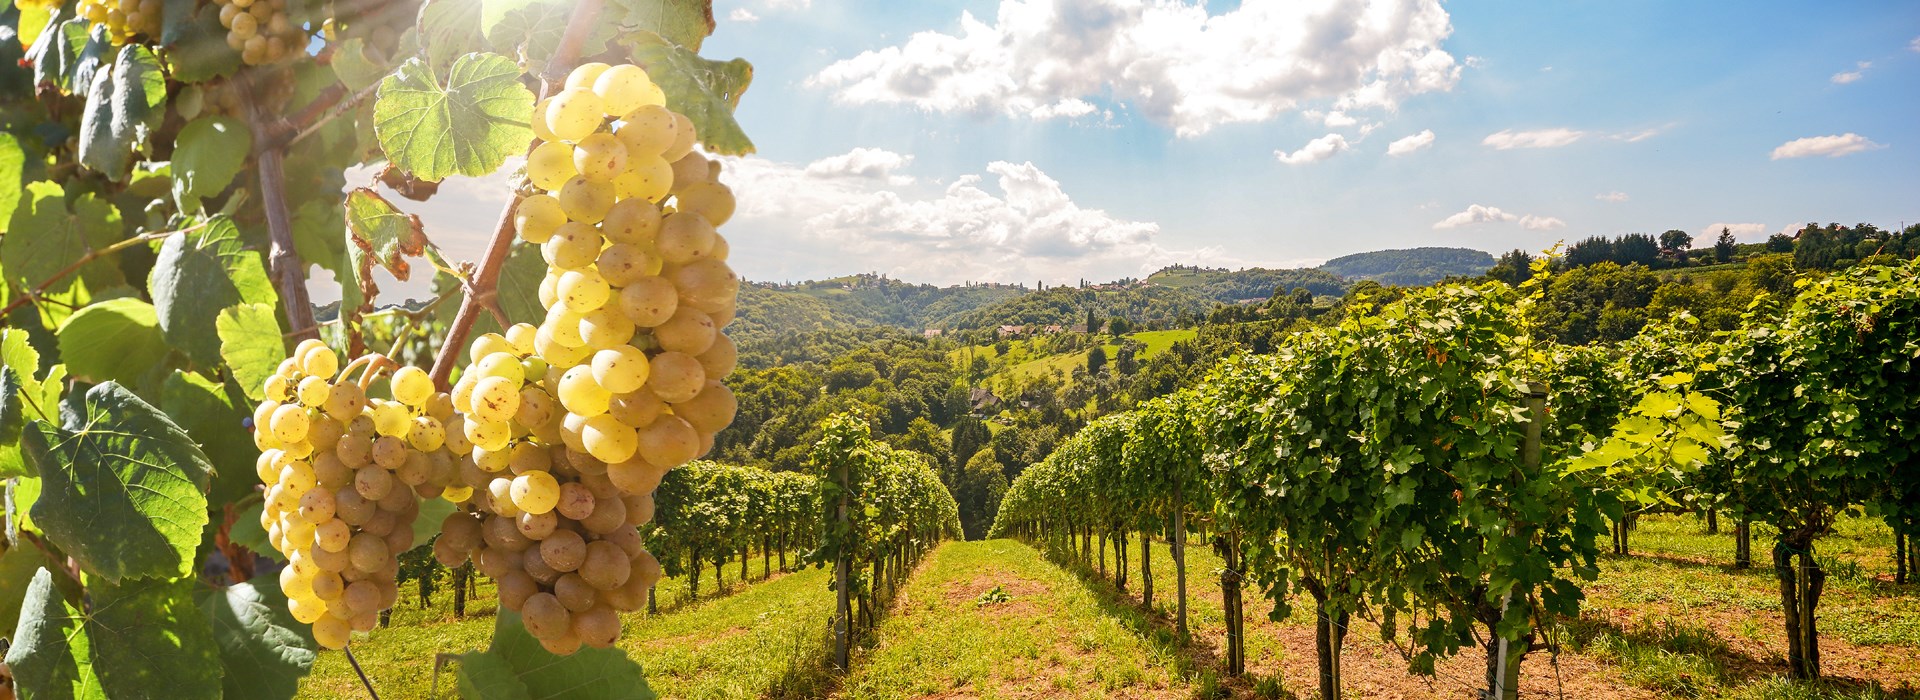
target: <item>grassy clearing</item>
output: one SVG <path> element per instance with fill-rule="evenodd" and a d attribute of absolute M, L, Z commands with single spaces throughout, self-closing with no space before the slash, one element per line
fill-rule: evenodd
<path fill-rule="evenodd" d="M 1011 540 L 948 543 L 934 551 L 902 591 L 870 647 L 857 656 L 841 698 L 967 697 L 972 698 L 1080 697 L 1179 697 L 1192 692 L 1178 672 L 1178 651 L 1162 636 L 1141 636 L 1127 620 L 1144 621 L 1137 612 L 1126 610 L 1074 575 L 1044 560 L 1036 550 Z"/>
<path fill-rule="evenodd" d="M 809 569 L 768 579 L 757 555 L 750 562 L 751 584 L 739 583 L 737 563 L 729 567 L 727 595 L 716 597 L 710 568 L 704 572 L 701 598 L 687 603 L 684 578 L 663 580 L 656 592 L 662 609 L 659 615 L 627 614 L 620 646 L 643 665 L 650 685 L 664 698 L 818 697 L 826 680 L 820 660 L 824 659 L 833 597 L 825 591 L 829 577 L 825 570 Z M 432 605 L 422 608 L 404 594 L 390 625 L 354 639 L 354 653 L 383 698 L 454 698 L 454 664 L 440 672 L 436 691 L 434 666 L 437 654 L 456 654 L 485 647 L 490 640 L 496 603 L 492 584 L 481 578 L 479 595 L 469 602 L 466 619 L 452 617 L 450 592 L 437 594 Z M 343 653 L 323 653 L 297 693 L 300 698 L 354 698 L 366 695 Z"/>

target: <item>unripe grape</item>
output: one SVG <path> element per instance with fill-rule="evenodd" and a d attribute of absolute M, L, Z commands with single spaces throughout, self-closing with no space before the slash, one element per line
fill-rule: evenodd
<path fill-rule="evenodd" d="M 563 141 L 578 141 L 597 131 L 605 117 L 604 102 L 590 90 L 585 88 L 572 88 L 563 91 L 551 98 L 546 113 L 547 125 L 553 134 Z"/>
<path fill-rule="evenodd" d="M 515 477 L 511 483 L 511 498 L 514 505 L 524 512 L 539 514 L 551 511 L 557 503 L 559 496 L 558 482 L 548 472 L 530 472 Z"/>
<path fill-rule="evenodd" d="M 556 195 L 557 199 L 570 221 L 592 224 L 601 222 L 616 202 L 616 194 L 611 182 L 597 182 L 577 175 L 565 181 Z"/>
<path fill-rule="evenodd" d="M 656 396 L 669 403 L 677 403 L 690 399 L 703 389 L 706 381 L 703 369 L 694 357 L 681 353 L 668 351 L 655 355 L 650 360 L 650 373 L 647 386 Z"/>
<path fill-rule="evenodd" d="M 648 277 L 639 280 L 621 289 L 619 296 L 619 306 L 623 314 L 638 327 L 655 327 L 671 318 L 679 304 L 678 293 L 671 282 L 661 277 Z"/>
<path fill-rule="evenodd" d="M 644 199 L 623 199 L 610 208 L 602 224 L 602 232 L 611 242 L 649 246 L 653 244 L 662 222 L 662 216 L 658 206 Z"/>
<path fill-rule="evenodd" d="M 526 170 L 528 179 L 534 186 L 547 191 L 559 190 L 566 182 L 578 174 L 575 159 L 575 147 L 560 141 L 547 141 L 534 148 L 527 156 Z"/>
<path fill-rule="evenodd" d="M 582 139 L 573 152 L 574 168 L 579 175 L 591 181 L 612 183 L 614 177 L 627 170 L 628 158 L 624 145 L 609 132 L 599 132 Z"/>

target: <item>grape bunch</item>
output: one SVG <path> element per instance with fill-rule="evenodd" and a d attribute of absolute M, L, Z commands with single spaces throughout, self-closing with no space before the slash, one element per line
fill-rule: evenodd
<path fill-rule="evenodd" d="M 455 418 L 450 396 L 436 391 L 427 373 L 412 367 L 398 369 L 391 381 L 393 400 L 369 398 L 362 384 L 347 379 L 333 350 L 316 340 L 306 340 L 264 383 L 265 398 L 254 413 L 254 439 L 262 452 L 255 470 L 266 488 L 261 522 L 274 548 L 287 558 L 279 580 L 295 619 L 312 627 L 314 639 L 327 648 L 344 648 L 352 631 L 368 631 L 377 624 L 379 611 L 391 607 L 397 597 L 398 555 L 414 545 L 413 525 L 423 497 L 465 498 L 467 490 L 458 484 L 458 463 L 446 444 L 446 422 Z M 367 362 L 369 376 L 384 358 L 369 357 L 355 363 Z"/>
<path fill-rule="evenodd" d="M 307 38 L 303 29 L 292 21 L 287 11 L 287 0 L 214 0 L 220 9 L 219 18 L 222 25 L 227 29 L 226 42 L 233 50 L 240 52 L 243 62 L 249 65 L 261 65 L 277 63 L 304 53 Z M 158 4 L 158 0 L 143 0 Z"/>
<path fill-rule="evenodd" d="M 116 45 L 123 44 L 139 35 L 157 38 L 161 34 L 163 0 L 80 0 L 76 9 L 79 16 L 96 25 L 104 25 L 110 40 Z M 51 2 L 49 6 L 57 6 L 59 2 Z"/>
<path fill-rule="evenodd" d="M 693 151 L 695 133 L 690 120 L 665 108 L 665 97 L 639 66 L 590 63 L 570 73 L 564 90 L 537 105 L 532 126 L 542 141 L 528 156 L 527 178 L 538 191 L 522 200 L 515 211 L 516 231 L 525 242 L 540 246 L 549 269 L 538 291 L 546 316 L 539 325 L 519 324 L 473 341 L 468 366 L 451 393 L 461 429 L 451 448 L 462 456 L 462 483 L 475 489 L 472 508 L 449 517 L 435 546 L 439 561 L 451 566 L 470 559 L 499 583 L 502 606 L 521 612 L 528 631 L 553 653 L 612 645 L 621 633 L 617 612 L 638 609 L 662 571 L 635 529 L 653 518 L 653 492 L 667 471 L 711 450 L 714 435 L 734 419 L 736 400 L 720 380 L 735 368 L 735 347 L 719 330 L 732 320 L 739 281 L 725 262 L 728 248 L 714 228 L 732 215 L 732 193 L 714 179 L 718 166 Z"/>

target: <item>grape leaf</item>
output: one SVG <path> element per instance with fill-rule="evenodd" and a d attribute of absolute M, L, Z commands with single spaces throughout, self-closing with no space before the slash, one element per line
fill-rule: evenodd
<path fill-rule="evenodd" d="M 533 136 L 528 124 L 534 97 L 520 81 L 521 71 L 513 61 L 500 55 L 479 53 L 462 56 L 453 64 L 446 84 L 437 83 L 432 70 L 418 58 L 410 59 L 381 83 L 374 109 L 375 129 L 383 150 L 391 162 L 424 180 L 439 180 L 452 173 L 479 177 L 496 171 L 508 156 L 522 151 Z"/>
<path fill-rule="evenodd" d="M 4 234 L 21 197 L 22 171 L 24 163 L 24 153 L 17 139 L 12 134 L 0 133 L 0 234 Z"/>
<path fill-rule="evenodd" d="M 351 90 L 357 92 L 378 83 L 392 71 L 392 65 L 389 61 L 379 60 L 367 53 L 366 41 L 360 37 L 351 37 L 335 46 L 330 66 L 341 83 Z"/>
<path fill-rule="evenodd" d="M 0 478 L 12 476 L 34 476 L 19 455 L 18 443 L 24 423 L 22 399 L 22 380 L 12 367 L 0 366 Z"/>
<path fill-rule="evenodd" d="M 124 384 L 136 384 L 156 365 L 166 357 L 168 350 L 154 306 L 135 298 L 122 297 L 88 305 L 76 312 L 63 323 L 57 333 L 61 358 L 74 377 L 93 382 L 118 381 Z"/>
<path fill-rule="evenodd" d="M 699 139 L 709 152 L 730 155 L 743 155 L 755 152 L 755 148 L 735 119 L 733 113 L 742 94 L 751 83 L 753 70 L 748 62 L 737 58 L 723 62 L 706 59 L 653 33 L 642 31 L 627 35 L 623 39 L 631 48 L 634 59 L 646 67 L 648 74 L 667 96 L 667 107 L 686 116 L 695 126 Z"/>
<path fill-rule="evenodd" d="M 211 2 L 195 11 L 197 0 L 165 0 L 162 38 L 166 64 L 175 80 L 191 83 L 234 74 L 240 68 L 240 55 L 225 42 L 227 31 L 219 22 L 220 5 Z"/>
<path fill-rule="evenodd" d="M 216 318 L 216 331 L 221 343 L 220 353 L 231 369 L 233 376 L 251 399 L 260 400 L 264 395 L 264 380 L 276 371 L 279 365 L 288 355 L 276 307 L 272 305 L 254 303 L 237 305 L 223 310 Z"/>
<path fill-rule="evenodd" d="M 224 505 L 236 501 L 250 493 L 258 482 L 253 468 L 260 453 L 243 424 L 248 415 L 245 408 L 236 406 L 230 401 L 226 388 L 196 374 L 176 370 L 163 382 L 161 394 L 161 408 L 180 425 L 199 446 L 214 467 L 209 494 L 209 503 L 216 513 Z"/>
<path fill-rule="evenodd" d="M 691 52 L 698 52 L 705 38 L 712 34 L 716 27 L 711 0 L 610 0 L 607 9 L 625 15 L 617 20 L 623 27 L 653 32 Z"/>
<path fill-rule="evenodd" d="M 571 0 L 482 0 L 480 26 L 487 41 L 497 52 L 527 57 L 529 70 L 537 73 L 546 69 L 546 60 L 555 54 L 568 23 L 579 5 Z M 619 30 L 618 23 L 604 13 L 593 25 L 582 43 L 580 55 L 593 56 L 603 52 Z"/>
<path fill-rule="evenodd" d="M 243 246 L 238 228 L 231 219 L 223 215 L 207 221 L 201 229 L 168 236 L 161 248 L 149 278 L 149 290 L 160 315 L 160 325 L 168 342 L 182 350 L 197 365 L 210 368 L 220 362 L 220 341 L 214 321 L 220 311 L 240 303 L 275 304 L 278 298 L 259 253 Z"/>
<path fill-rule="evenodd" d="M 28 590 L 37 571 L 44 567 L 56 566 L 41 548 L 20 542 L 20 546 L 12 546 L 0 555 L 0 590 L 23 593 Z M 23 597 L 18 595 L 0 596 L 0 630 L 11 632 L 15 629 L 24 603 Z M 56 590 L 61 580 L 56 578 Z"/>
<path fill-rule="evenodd" d="M 419 24 L 428 64 L 440 75 L 444 75 L 458 57 L 474 51 L 482 50 L 485 38 L 481 30 L 480 17 L 483 7 L 483 0 L 431 0 L 422 7 Z"/>
<path fill-rule="evenodd" d="M 228 532 L 229 539 L 260 556 L 276 561 L 284 561 L 286 556 L 274 549 L 267 531 L 259 524 L 264 508 L 263 503 L 257 500 L 235 515 L 235 519 Z"/>
<path fill-rule="evenodd" d="M 121 238 L 122 228 L 118 210 L 90 193 L 80 195 L 69 210 L 66 194 L 59 183 L 43 181 L 28 184 L 12 217 L 8 235 L 0 238 L 0 272 L 8 283 L 22 289 L 34 289 L 85 256 L 88 250 L 109 245 Z M 50 294 L 65 294 L 80 285 L 96 290 L 124 283 L 124 276 L 111 259 L 99 259 L 84 265 L 77 272 L 55 281 L 45 291 Z"/>
<path fill-rule="evenodd" d="M 54 543 L 93 575 L 109 580 L 148 576 L 180 576 L 190 573 L 202 530 L 208 522 L 206 493 L 212 468 L 195 442 L 164 414 L 116 383 L 107 382 L 69 399 L 75 415 L 65 416 L 61 427 L 35 421 L 22 436 L 22 450 L 41 476 L 43 491 L 32 511 L 33 519 Z"/>
<path fill-rule="evenodd" d="M 79 159 L 82 164 L 117 180 L 124 180 L 136 150 L 144 150 L 148 135 L 164 115 L 163 105 L 166 99 L 165 76 L 151 50 L 140 44 L 130 44 L 121 48 L 110 71 L 96 71 L 89 87 L 80 125 Z"/>
<path fill-rule="evenodd" d="M 396 210 L 383 196 L 368 188 L 357 188 L 348 194 L 345 203 L 345 216 L 350 242 L 400 280 L 404 281 L 410 278 L 410 267 L 404 258 L 408 256 L 418 257 L 424 254 L 427 243 L 419 217 Z"/>
<path fill-rule="evenodd" d="M 199 211 L 202 198 L 216 195 L 225 190 L 242 168 L 251 150 L 252 136 L 245 123 L 234 117 L 222 115 L 206 115 L 188 123 L 176 138 L 172 159 L 173 187 L 174 198 L 182 212 Z"/>
<path fill-rule="evenodd" d="M 24 698 L 78 698 L 101 697 L 100 681 L 94 674 L 90 656 L 89 639 L 81 629 L 81 614 L 66 603 L 54 584 L 52 571 L 42 567 L 35 573 L 26 589 L 19 617 L 5 661 L 12 671 L 16 688 Z"/>
<path fill-rule="evenodd" d="M 307 673 L 315 659 L 317 646 L 306 625 L 298 623 L 287 610 L 287 600 L 276 585 L 255 585 L 250 581 L 223 588 L 200 586 L 195 589 L 194 599 L 209 621 L 225 673 L 222 680 L 225 698 L 292 698 L 296 693 L 299 679 Z"/>
<path fill-rule="evenodd" d="M 29 48 L 33 46 L 41 35 L 52 24 L 59 7 L 22 7 L 16 4 L 15 7 L 20 11 L 17 29 L 17 38 L 21 48 Z"/>
<path fill-rule="evenodd" d="M 26 60 L 32 63 L 35 84 L 52 85 L 67 94 L 73 94 L 87 88 L 105 50 L 110 44 L 106 41 L 103 27 L 96 42 L 90 23 L 82 18 L 70 17 L 63 10 L 56 10 L 45 30 L 38 35 L 26 55 Z M 76 83 L 75 77 L 84 78 Z"/>
<path fill-rule="evenodd" d="M 647 685 L 640 666 L 622 650 L 583 648 L 569 656 L 558 656 L 546 651 L 526 630 L 518 613 L 503 609 L 497 617 L 492 644 L 487 651 L 462 654 L 459 675 L 461 697 L 486 700 L 567 698 L 571 700 L 622 699 L 649 699 L 657 697 Z"/>

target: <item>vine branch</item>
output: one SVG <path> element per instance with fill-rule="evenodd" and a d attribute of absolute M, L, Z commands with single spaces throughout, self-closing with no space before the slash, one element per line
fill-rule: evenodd
<path fill-rule="evenodd" d="M 13 300 L 4 309 L 0 309 L 0 316 L 5 316 L 20 307 L 40 298 L 42 294 L 54 284 L 100 258 L 108 256 L 137 245 L 163 239 L 177 233 L 187 233 L 201 228 L 206 225 L 203 223 L 185 228 L 161 232 L 152 232 L 128 238 L 98 250 L 89 249 L 79 259 L 56 272 L 47 279 L 24 294 L 21 298 Z"/>
<path fill-rule="evenodd" d="M 504 206 L 482 262 L 472 282 L 472 290 L 463 297 L 460 308 L 432 368 L 432 377 L 437 387 L 446 391 L 454 367 L 464 354 L 463 348 L 480 313 L 487 312 L 501 318 L 494 299 L 501 270 L 510 251 L 515 235 L 513 216 L 521 197 L 515 192 Z M 544 74 L 538 100 L 556 92 L 566 73 L 578 61 L 582 45 L 600 14 L 604 0 L 582 0 L 570 19 L 561 40 Z"/>
<path fill-rule="evenodd" d="M 296 329 L 296 340 L 318 337 L 316 325 L 306 284 L 304 266 L 294 248 L 290 219 L 286 198 L 284 167 L 284 145 L 262 141 L 256 153 L 259 184 L 271 239 L 269 262 L 272 276 L 281 298 L 288 328 Z M 253 90 L 243 82 L 242 94 L 252 127 L 257 133 L 272 134 L 275 117 L 261 109 Z"/>

